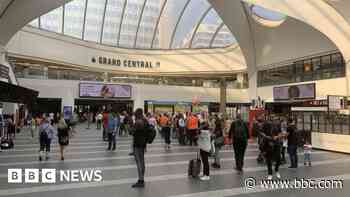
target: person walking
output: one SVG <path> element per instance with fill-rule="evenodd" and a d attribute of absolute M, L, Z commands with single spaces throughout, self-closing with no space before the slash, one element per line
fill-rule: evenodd
<path fill-rule="evenodd" d="M 139 107 L 135 112 L 135 122 L 133 126 L 133 137 L 134 155 L 137 167 L 138 173 L 138 182 L 132 185 L 133 188 L 137 188 L 144 187 L 145 185 L 144 179 L 145 169 L 145 163 L 144 156 L 147 143 L 147 129 L 148 123 L 146 119 L 143 114 L 143 110 Z"/>
<path fill-rule="evenodd" d="M 266 121 L 263 126 L 262 132 L 260 134 L 262 137 L 264 143 L 263 145 L 263 149 L 265 157 L 268 170 L 268 175 L 267 179 L 272 181 L 273 175 L 272 177 L 273 172 L 272 167 L 273 161 L 275 161 L 275 169 L 276 177 L 280 179 L 281 177 L 280 173 L 279 172 L 279 167 L 281 163 L 281 154 L 282 140 L 283 136 L 281 132 L 280 122 L 276 119 L 273 123 Z"/>
<path fill-rule="evenodd" d="M 54 135 L 54 129 L 51 124 L 51 122 L 49 118 L 45 118 L 45 119 L 39 129 L 39 138 L 40 146 L 39 157 L 39 161 L 42 161 L 44 155 L 44 151 L 46 153 L 45 155 L 45 159 L 47 160 L 49 159 L 49 155 L 51 143 L 51 141 Z"/>
<path fill-rule="evenodd" d="M 298 163 L 297 146 L 297 137 L 296 128 L 293 120 L 291 119 L 288 120 L 287 131 L 287 135 L 288 145 L 287 150 L 290 157 L 290 161 L 291 165 L 290 164 L 289 168 L 296 168 L 298 167 Z"/>
<path fill-rule="evenodd" d="M 97 128 L 96 129 L 100 130 L 101 128 L 103 116 L 101 112 L 98 112 L 97 117 L 96 115 L 97 124 Z"/>
<path fill-rule="evenodd" d="M 215 147 L 214 158 L 214 162 L 212 165 L 213 168 L 221 168 L 220 161 L 220 151 L 221 149 L 224 144 L 223 128 L 223 124 L 224 124 L 222 119 L 217 116 L 215 118 L 215 124 L 214 128 L 213 137 Z"/>
<path fill-rule="evenodd" d="M 242 119 L 240 114 L 237 114 L 237 118 L 231 125 L 229 134 L 229 138 L 232 139 L 233 145 L 234 153 L 236 164 L 236 169 L 240 175 L 243 171 L 244 161 L 244 157 L 247 146 L 249 136 L 248 131 L 247 125 L 245 123 Z"/>
<path fill-rule="evenodd" d="M 64 115 L 61 115 L 57 127 L 57 131 L 58 141 L 60 149 L 60 157 L 63 162 L 64 159 L 64 151 L 65 147 L 69 144 L 69 128 L 63 116 Z"/>
<path fill-rule="evenodd" d="M 103 141 L 108 141 L 108 137 L 107 133 L 108 127 L 109 114 L 106 110 L 103 114 L 103 118 L 102 120 L 103 124 L 103 128 L 102 137 Z"/>
<path fill-rule="evenodd" d="M 107 150 L 112 150 L 113 152 L 116 148 L 116 137 L 118 130 L 117 132 L 119 125 L 119 118 L 118 116 L 113 114 L 114 113 L 109 113 L 108 118 L 108 131 L 107 129 L 108 137 L 108 146 Z"/>
<path fill-rule="evenodd" d="M 210 139 L 211 135 L 209 129 L 209 125 L 207 122 L 203 122 L 202 124 L 198 138 L 198 144 L 200 151 L 201 160 L 203 164 L 203 176 L 199 178 L 201 179 L 199 180 L 205 181 L 209 181 L 210 179 L 210 174 L 209 161 L 208 159 L 210 154 L 211 148 L 211 144 Z"/>
<path fill-rule="evenodd" d="M 162 132 L 164 136 L 165 142 L 165 149 L 168 150 L 170 149 L 170 145 L 171 141 L 170 136 L 171 138 L 171 122 L 167 114 L 165 114 L 161 117 L 160 122 L 160 124 L 162 128 Z"/>

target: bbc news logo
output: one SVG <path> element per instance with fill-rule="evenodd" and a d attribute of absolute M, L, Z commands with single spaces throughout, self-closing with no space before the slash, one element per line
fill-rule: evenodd
<path fill-rule="evenodd" d="M 67 170 L 45 169 L 8 169 L 8 183 L 56 183 L 56 181 L 65 182 L 99 182 L 103 180 L 102 175 L 102 170 Z"/>

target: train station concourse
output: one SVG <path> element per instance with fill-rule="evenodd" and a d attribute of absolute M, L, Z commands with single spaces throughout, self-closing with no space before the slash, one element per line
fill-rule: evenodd
<path fill-rule="evenodd" d="M 0 0 L 0 196 L 28 197 L 81 196 L 179 197 L 284 196 L 331 196 L 348 197 L 350 193 L 350 51 L 350 0 Z"/>

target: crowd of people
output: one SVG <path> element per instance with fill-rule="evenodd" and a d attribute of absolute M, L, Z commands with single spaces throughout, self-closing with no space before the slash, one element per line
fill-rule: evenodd
<path fill-rule="evenodd" d="M 203 167 L 203 175 L 199 178 L 204 181 L 210 180 L 210 169 L 209 158 L 213 157 L 212 169 L 221 169 L 220 155 L 220 151 L 224 145 L 231 145 L 234 151 L 234 168 L 239 174 L 243 174 L 245 153 L 247 148 L 250 135 L 247 122 L 243 120 L 240 114 L 237 114 L 233 121 L 221 114 L 210 115 L 207 113 L 182 113 L 144 114 L 142 109 L 138 109 L 133 113 L 128 113 L 124 111 L 120 113 L 109 110 L 99 112 L 95 114 L 96 125 L 96 129 L 102 133 L 102 140 L 108 141 L 107 151 L 116 151 L 117 136 L 132 136 L 131 151 L 129 154 L 134 156 L 138 171 L 139 179 L 132 187 L 144 187 L 145 162 L 144 157 L 147 147 L 149 132 L 153 130 L 163 138 L 166 151 L 170 150 L 172 141 L 177 140 L 177 143 L 182 146 L 193 146 L 198 147 L 198 151 Z M 266 164 L 267 168 L 267 179 L 272 179 L 274 170 L 276 178 L 281 178 L 279 171 L 279 166 L 287 163 L 285 153 L 287 150 L 290 160 L 290 168 L 298 168 L 298 146 L 300 142 L 295 124 L 293 119 L 275 117 L 271 119 L 260 114 L 254 121 L 252 130 L 257 139 L 258 148 L 260 152 L 257 159 L 258 163 Z M 73 135 L 77 117 L 73 115 L 72 119 L 65 119 L 63 115 L 59 114 L 56 116 L 50 116 L 32 117 L 28 124 L 32 137 L 38 132 L 40 148 L 39 160 L 49 159 L 50 148 L 52 139 L 57 136 L 60 149 L 60 159 L 64 161 L 64 153 L 65 147 L 69 144 L 69 140 Z M 311 153 L 312 147 L 310 141 L 310 136 L 306 135 L 304 139 L 304 164 L 311 167 Z M 15 131 L 14 123 L 13 125 L 9 119 L 8 131 L 11 136 Z"/>

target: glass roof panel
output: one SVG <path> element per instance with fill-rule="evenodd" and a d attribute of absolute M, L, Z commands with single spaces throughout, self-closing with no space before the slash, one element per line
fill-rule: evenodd
<path fill-rule="evenodd" d="M 56 32 L 58 33 L 62 32 L 63 11 L 63 7 L 60 7 L 40 17 L 40 28 L 50 31 Z"/>
<path fill-rule="evenodd" d="M 172 35 L 175 28 L 177 22 L 180 16 L 181 12 L 184 8 L 188 0 L 168 0 L 166 5 L 165 6 L 163 13 L 160 20 L 158 28 L 159 34 L 159 48 L 164 49 L 168 49 L 171 41 L 171 35 Z"/>
<path fill-rule="evenodd" d="M 278 12 L 273 11 L 268 9 L 266 9 L 260 6 L 256 5 L 252 5 L 251 9 L 255 15 L 256 15 L 264 19 L 270 20 L 273 21 L 283 21 L 286 17 L 285 15 Z"/>
<path fill-rule="evenodd" d="M 125 1 L 126 0 L 107 0 L 107 4 L 105 17 L 103 31 L 102 40 L 102 44 L 108 44 L 106 45 L 116 46 L 117 44 L 119 29 L 122 14 Z"/>
<path fill-rule="evenodd" d="M 82 39 L 83 32 L 84 17 L 85 7 L 86 3 L 85 0 L 74 0 L 64 5 L 66 6 L 65 7 L 64 26 L 64 34 Z"/>
<path fill-rule="evenodd" d="M 194 36 L 192 44 L 192 48 L 208 48 L 213 37 L 217 29 L 220 25 L 222 22 L 221 18 L 218 16 L 217 12 L 213 9 L 212 8 L 203 20 Z"/>
<path fill-rule="evenodd" d="M 151 48 L 151 45 L 153 37 L 155 27 L 161 11 L 161 8 L 164 2 L 163 1 L 165 0 L 147 0 L 140 24 L 138 32 L 136 44 L 136 48 Z"/>
<path fill-rule="evenodd" d="M 101 31 L 102 27 L 102 23 L 104 11 L 106 0 L 88 0 L 87 8 L 86 13 L 85 29 L 84 36 L 84 40 L 92 41 L 96 42 L 100 42 Z"/>
<path fill-rule="evenodd" d="M 207 0 L 198 0 L 194 1 L 192 0 L 187 7 L 176 30 L 174 38 L 173 44 L 170 48 L 188 48 L 190 44 L 191 39 L 197 24 L 199 23 L 202 17 L 206 12 L 210 6 L 210 5 Z"/>
<path fill-rule="evenodd" d="M 138 25 L 138 24 L 140 18 L 143 5 L 145 2 L 145 0 L 127 0 L 127 4 L 125 9 L 124 17 L 121 30 L 119 44 L 120 47 L 133 48 L 135 37 L 136 39 L 136 33 Z"/>
<path fill-rule="evenodd" d="M 226 28 L 219 28 L 223 22 L 207 0 L 73 0 L 60 7 L 42 16 L 38 19 L 31 21 L 28 25 L 39 27 L 38 20 L 41 24 L 40 28 L 50 31 L 61 33 L 63 28 L 63 34 L 85 40 L 112 46 L 125 48 L 158 49 L 202 48 L 206 48 L 211 47 L 209 43 L 213 42 L 215 47 L 222 47 L 236 42 L 230 31 Z"/>
<path fill-rule="evenodd" d="M 224 25 L 220 30 L 214 39 L 214 41 L 212 45 L 212 47 L 226 47 L 233 44 L 237 42 L 235 38 L 232 35 L 232 34 L 226 25 Z"/>
<path fill-rule="evenodd" d="M 37 18 L 33 20 L 27 25 L 29 25 L 35 27 L 37 27 L 38 29 L 39 25 L 39 19 Z"/>

